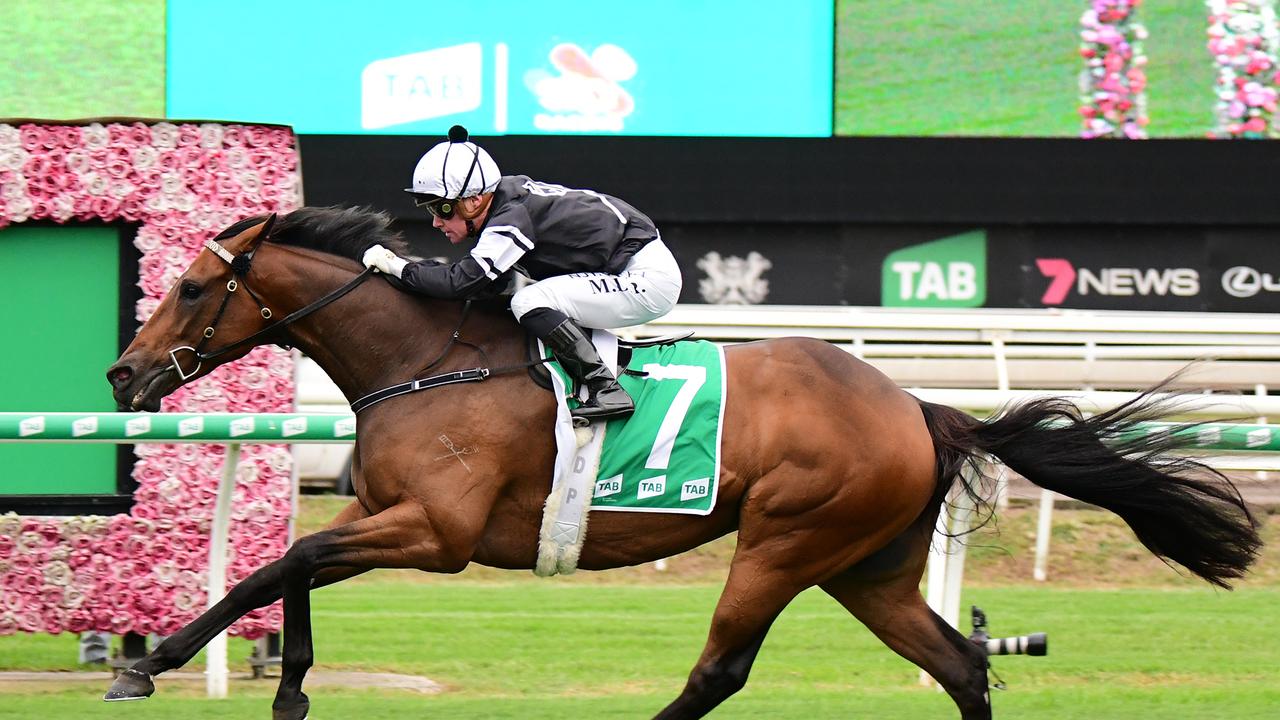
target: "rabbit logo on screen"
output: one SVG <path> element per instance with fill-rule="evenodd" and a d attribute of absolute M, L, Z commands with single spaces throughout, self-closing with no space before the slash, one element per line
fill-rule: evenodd
<path fill-rule="evenodd" d="M 622 131 L 624 119 L 635 110 L 635 102 L 631 94 L 619 84 L 636 76 L 637 64 L 626 50 L 614 44 L 602 44 L 589 54 L 575 43 L 561 43 L 550 50 L 549 59 L 557 74 L 541 69 L 532 70 L 525 74 L 525 84 L 534 94 L 544 111 L 534 116 L 534 127 L 544 131 Z"/>

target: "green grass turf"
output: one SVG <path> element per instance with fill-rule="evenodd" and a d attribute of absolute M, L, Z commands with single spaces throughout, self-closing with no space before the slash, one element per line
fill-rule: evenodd
<path fill-rule="evenodd" d="M 318 590 L 313 599 L 317 667 L 423 674 L 449 688 L 441 695 L 312 687 L 313 717 L 553 718 L 651 716 L 677 693 L 702 644 L 718 588 L 710 585 L 655 587 L 570 584 L 515 576 L 503 584 L 450 580 L 424 583 L 374 577 L 369 580 Z M 1272 617 L 1280 589 L 1247 587 L 1234 593 L 1180 589 L 1066 590 L 1018 587 L 968 589 L 965 600 L 985 607 L 997 633 L 1048 631 L 1051 640 L 1048 658 L 996 658 L 996 667 L 1013 688 L 994 697 L 1000 714 L 1022 718 L 1118 718 L 1147 714 L 1183 718 L 1265 718 L 1280 704 L 1280 625 Z M 898 717 L 953 718 L 954 708 L 946 696 L 918 686 L 916 668 L 892 654 L 823 594 L 810 590 L 783 613 L 765 643 L 747 687 L 712 715 L 727 718 Z M 229 701 L 206 701 L 197 685 L 166 686 L 162 679 L 156 697 L 141 703 L 110 705 L 99 702 L 103 682 L 3 688 L 0 718 L 231 718 L 268 717 L 272 683 L 235 683 Z M 70 636 L 0 638 L 0 670 L 73 665 L 75 642 Z M 245 655 L 239 644 L 231 649 L 233 661 Z"/>
<path fill-rule="evenodd" d="M 164 117 L 164 31 L 165 1 L 159 0 L 6 0 L 0 3 L 0 105 L 0 118 L 65 119 L 110 116 Z"/>
<path fill-rule="evenodd" d="M 1078 54 L 1080 16 L 1087 3 L 1056 0 L 930 0 L 926 2 L 837 0 L 835 131 L 840 135 L 1078 136 L 1078 75 L 1085 66 Z M 1152 136 L 1203 136 L 1212 124 L 1214 70 L 1206 46 L 1207 11 L 1202 2 L 1149 1 L 1140 6 L 1139 20 L 1147 26 L 1149 129 Z"/>

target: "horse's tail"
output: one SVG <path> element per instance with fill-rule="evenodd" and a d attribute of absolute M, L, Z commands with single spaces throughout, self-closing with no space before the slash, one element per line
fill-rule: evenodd
<path fill-rule="evenodd" d="M 967 464 L 976 464 L 980 453 L 989 453 L 1038 486 L 1110 510 L 1125 520 L 1142 544 L 1163 560 L 1176 562 L 1212 584 L 1229 589 L 1231 580 L 1241 578 L 1255 559 L 1261 546 L 1257 521 L 1244 502 L 1237 488 L 1221 473 L 1187 457 L 1169 454 L 1194 443 L 1194 433 L 1147 433 L 1135 430 L 1135 424 L 1174 413 L 1180 405 L 1180 396 L 1156 396 L 1163 384 L 1112 410 L 1085 418 L 1074 403 L 1062 398 L 1035 399 L 1012 406 L 994 418 L 982 422 L 954 408 L 925 402 L 920 404 L 935 445 L 940 493 L 944 494 L 958 475 L 970 495 L 980 501 L 974 481 L 959 472 Z"/>

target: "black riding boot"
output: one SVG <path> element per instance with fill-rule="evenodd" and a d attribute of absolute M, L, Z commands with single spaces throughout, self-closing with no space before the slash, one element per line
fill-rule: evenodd
<path fill-rule="evenodd" d="M 633 401 L 604 363 L 589 338 L 573 320 L 566 319 L 550 331 L 543 339 L 567 372 L 588 389 L 588 399 L 570 413 L 573 417 L 591 421 L 628 415 L 634 411 Z"/>

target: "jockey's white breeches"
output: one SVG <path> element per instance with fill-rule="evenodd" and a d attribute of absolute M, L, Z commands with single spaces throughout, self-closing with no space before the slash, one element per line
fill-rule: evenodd
<path fill-rule="evenodd" d="M 547 278 L 527 286 L 515 293 L 511 300 L 511 309 L 517 320 L 535 308 L 544 307 L 556 309 L 586 328 L 606 329 L 633 326 L 654 320 L 668 313 L 676 305 L 682 286 L 682 276 L 674 256 L 659 238 L 647 244 L 632 257 L 622 273 L 615 275 L 601 272 L 577 273 Z"/>

